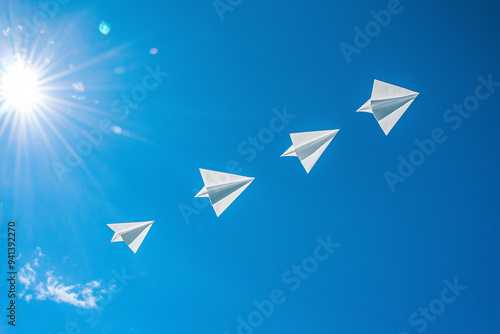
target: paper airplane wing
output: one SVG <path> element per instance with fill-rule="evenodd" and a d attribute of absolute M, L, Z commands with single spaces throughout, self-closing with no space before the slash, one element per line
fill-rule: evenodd
<path fill-rule="evenodd" d="M 149 224 L 144 226 L 142 226 L 137 228 L 131 231 L 122 234 L 123 241 L 125 242 L 134 253 L 136 253 L 150 229 L 152 225 L 152 223 Z"/>
<path fill-rule="evenodd" d="M 155 221 L 149 221 L 145 222 L 124 223 L 114 224 L 107 224 L 115 233 L 111 241 L 111 242 L 124 241 L 135 254 L 139 248 L 152 225 Z"/>
<path fill-rule="evenodd" d="M 246 189 L 253 180 L 251 177 L 250 180 L 232 185 L 231 187 L 219 193 L 214 193 L 210 198 L 211 203 L 218 218 L 222 214 L 237 197 Z"/>
<path fill-rule="evenodd" d="M 233 174 L 225 173 L 202 169 L 200 170 L 205 186 L 195 197 L 208 197 L 218 218 L 227 208 L 248 186 L 255 178 L 246 177 Z"/>
<path fill-rule="evenodd" d="M 405 98 L 401 98 L 392 105 L 388 106 L 378 106 L 376 101 L 372 103 L 373 107 L 373 113 L 383 131 L 387 135 L 392 129 L 401 117 L 411 104 L 414 101 L 415 97 L 411 98 Z"/>
<path fill-rule="evenodd" d="M 375 79 L 373 86 L 371 100 L 380 100 L 384 99 L 401 97 L 413 95 L 418 95 L 418 93 L 404 88 Z"/>
<path fill-rule="evenodd" d="M 248 178 L 241 176 L 227 173 L 208 170 L 200 168 L 200 172 L 206 188 L 208 189 L 214 186 L 217 186 L 229 183 L 243 180 Z"/>
<path fill-rule="evenodd" d="M 324 131 L 319 131 L 296 133 L 290 134 L 295 152 L 295 154 L 301 162 L 307 173 L 309 173 L 312 168 L 328 146 L 339 130 L 328 130 Z"/>

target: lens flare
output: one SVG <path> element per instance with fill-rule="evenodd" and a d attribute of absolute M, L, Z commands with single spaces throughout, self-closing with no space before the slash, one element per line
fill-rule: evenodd
<path fill-rule="evenodd" d="M 102 21 L 99 26 L 99 31 L 104 35 L 108 35 L 111 29 L 111 26 L 106 22 Z"/>

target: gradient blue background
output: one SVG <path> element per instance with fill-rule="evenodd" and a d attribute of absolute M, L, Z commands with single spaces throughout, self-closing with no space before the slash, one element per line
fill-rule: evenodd
<path fill-rule="evenodd" d="M 46 34 L 53 34 L 57 48 L 54 57 L 76 51 L 59 62 L 53 73 L 71 64 L 93 64 L 55 81 L 61 85 L 83 82 L 87 99 L 100 100 L 91 110 L 79 109 L 79 121 L 68 116 L 61 133 L 72 148 L 82 139 L 80 131 L 94 129 L 101 118 L 109 117 L 125 132 L 105 135 L 101 144 L 60 182 L 53 171 L 53 161 L 64 161 L 67 151 L 50 129 L 44 129 L 53 146 L 51 150 L 31 135 L 20 155 L 18 146 L 1 138 L 1 202 L 2 234 L 9 219 L 17 222 L 19 265 L 23 266 L 37 246 L 46 254 L 39 273 L 50 270 L 68 285 L 98 280 L 105 284 L 121 269 L 137 277 L 105 307 L 96 321 L 88 325 L 72 305 L 46 300 L 18 301 L 18 327 L 10 329 L 2 312 L 1 331 L 7 333 L 60 333 L 68 322 L 75 322 L 83 333 L 236 333 L 238 315 L 244 317 L 254 310 L 253 301 L 267 299 L 272 289 L 281 289 L 288 299 L 254 333 L 418 333 L 407 318 L 441 294 L 444 279 L 457 280 L 468 287 L 424 332 L 472 334 L 500 332 L 500 274 L 499 117 L 500 87 L 455 131 L 442 119 L 445 111 L 474 92 L 479 74 L 500 81 L 500 2 L 494 1 L 401 1 L 402 11 L 348 64 L 339 47 L 340 42 L 353 43 L 355 26 L 362 27 L 373 19 L 369 11 L 385 9 L 388 1 L 244 1 L 220 20 L 210 1 L 113 1 L 70 1 L 48 24 Z M 218 219 L 209 205 L 185 222 L 178 205 L 193 206 L 193 196 L 203 185 L 198 168 L 225 171 L 229 160 L 236 160 L 241 168 L 240 174 L 257 178 Z M 370 96 L 374 78 L 401 86 L 421 93 L 387 137 L 370 114 L 355 112 Z M 279 158 L 291 144 L 289 132 L 341 129 L 308 176 L 296 158 Z M 434 128 L 442 128 L 449 138 L 393 193 L 384 179 L 384 171 L 397 171 L 399 154 L 406 157 L 416 148 L 413 140 L 428 138 Z M 342 246 L 293 292 L 282 281 L 282 273 L 312 254 L 318 237 L 328 237 Z M 171 73 L 124 121 L 111 111 L 111 102 L 141 83 L 147 65 Z M 297 116 L 251 161 L 237 151 L 239 144 L 269 125 L 273 108 L 284 109 Z M 109 243 L 113 233 L 106 223 L 156 220 L 137 254 L 133 254 L 124 243 Z M 40 9 L 34 0 L 2 4 L 2 30 Z M 97 28 L 103 19 L 111 24 L 111 33 L 104 37 Z M 160 51 L 155 56 L 147 51 L 155 46 Z M 125 73 L 115 74 L 115 67 L 124 67 Z"/>

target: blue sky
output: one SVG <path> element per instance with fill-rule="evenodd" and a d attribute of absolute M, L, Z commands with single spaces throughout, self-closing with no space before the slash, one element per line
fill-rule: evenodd
<path fill-rule="evenodd" d="M 110 1 L 72 1 L 44 10 L 36 1 L 4 1 L 0 6 L 0 56 L 3 64 L 17 54 L 40 61 L 49 102 L 37 112 L 38 126 L 34 120 L 14 123 L 8 112 L 2 112 L 0 137 L 1 171 L 0 205 L 1 233 L 6 233 L 8 220 L 16 222 L 19 279 L 16 328 L 7 325 L 5 314 L 0 325 L 1 333 L 317 333 L 499 333 L 500 213 L 498 145 L 499 141 L 500 65 L 500 4 L 496 1 L 357 1 L 346 2 L 318 1 L 220 1 L 231 8 L 220 16 L 211 1 Z M 370 96 L 374 78 L 421 93 L 386 137 L 371 114 L 355 112 Z M 229 163 L 241 174 L 256 179 L 218 219 L 206 199 L 192 199 L 203 186 L 199 168 L 226 171 Z M 279 158 L 291 144 L 289 132 L 341 129 L 309 175 L 295 158 Z M 397 175 L 401 157 L 406 160 L 437 129 L 447 138 L 411 173 L 391 188 L 386 179 L 387 171 Z M 136 255 L 123 243 L 109 243 L 113 233 L 105 224 L 156 220 Z M 375 19 L 371 13 L 389 9 L 396 13 L 361 47 L 356 45 L 356 26 L 363 30 Z M 247 154 L 251 139 L 273 123 L 277 113 L 291 115 L 269 142 Z M 336 249 L 321 248 L 325 258 L 305 279 L 293 273 L 293 265 L 302 265 L 330 238 Z M 151 71 L 159 73 L 157 84 L 140 102 L 123 102 L 132 94 L 140 94 L 144 79 Z M 69 166 L 66 159 L 86 138 L 85 133 L 94 135 L 90 152 Z M 273 298 L 279 301 L 260 322 L 254 305 Z M 464 102 L 480 101 L 465 118 L 449 110 Z M 358 48 L 348 61 L 341 48 L 342 42 Z M 42 22 L 30 37 L 27 32 L 34 17 Z M 108 36 L 98 32 L 102 20 L 111 26 Z M 475 100 L 478 85 L 485 99 Z M 2 291 L 2 309 L 9 302 Z M 419 314 L 429 307 L 437 313 Z"/>

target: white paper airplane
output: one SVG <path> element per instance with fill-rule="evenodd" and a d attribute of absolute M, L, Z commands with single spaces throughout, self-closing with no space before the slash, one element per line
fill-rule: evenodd
<path fill-rule="evenodd" d="M 248 186 L 254 179 L 254 178 L 219 172 L 199 168 L 205 185 L 195 197 L 208 197 L 216 213 L 218 218 L 227 208 Z"/>
<path fill-rule="evenodd" d="M 365 112 L 372 113 L 375 117 L 385 134 L 387 135 L 410 105 L 419 94 L 419 93 L 403 88 L 377 80 L 374 81 L 371 98 L 360 108 L 356 112 Z"/>
<path fill-rule="evenodd" d="M 155 221 L 147 221 L 145 222 L 119 223 L 115 224 L 107 224 L 115 233 L 112 238 L 110 242 L 117 242 L 124 241 L 134 253 L 136 253 L 152 225 Z"/>
<path fill-rule="evenodd" d="M 307 132 L 295 133 L 291 133 L 290 136 L 293 144 L 286 152 L 281 155 L 281 157 L 288 156 L 297 156 L 308 174 L 319 158 L 335 136 L 338 133 L 339 129 L 336 130 L 331 130 Z"/>

